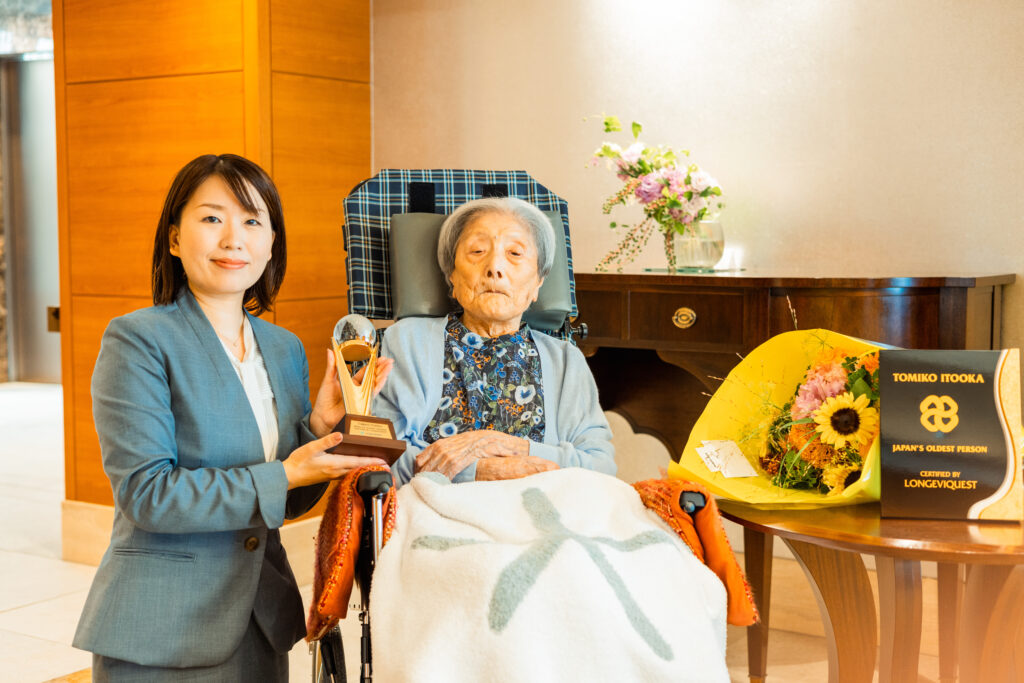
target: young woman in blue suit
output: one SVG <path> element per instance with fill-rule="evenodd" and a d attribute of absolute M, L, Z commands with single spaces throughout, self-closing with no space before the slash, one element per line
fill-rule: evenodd
<path fill-rule="evenodd" d="M 332 354 L 314 406 L 308 400 L 308 365 L 302 345 L 292 333 L 255 317 L 269 310 L 286 271 L 285 228 L 279 196 L 269 176 L 254 163 L 234 155 L 204 155 L 179 171 L 167 196 L 155 237 L 152 278 L 154 306 L 114 319 L 105 332 L 92 381 L 93 412 L 105 470 L 114 492 L 115 516 L 110 545 L 99 566 L 74 639 L 74 646 L 93 652 L 93 681 L 287 681 L 287 652 L 305 633 L 301 599 L 277 530 L 284 521 L 310 510 L 332 480 L 357 467 L 382 461 L 325 453 L 341 439 L 330 430 L 344 415 Z M 383 364 L 378 390 L 391 364 Z"/>

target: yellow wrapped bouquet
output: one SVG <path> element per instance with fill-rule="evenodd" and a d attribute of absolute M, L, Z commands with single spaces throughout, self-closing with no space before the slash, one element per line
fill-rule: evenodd
<path fill-rule="evenodd" d="M 784 333 L 770 339 L 750 353 L 727 376 L 696 423 L 679 462 L 669 464 L 669 477 L 700 481 L 718 496 L 751 504 L 796 508 L 866 502 L 879 498 L 878 351 L 882 346 L 821 329 Z M 733 454 L 747 459 L 742 468 L 754 476 L 726 476 L 737 472 L 736 466 L 717 468 L 715 461 L 701 455 L 725 442 Z"/>

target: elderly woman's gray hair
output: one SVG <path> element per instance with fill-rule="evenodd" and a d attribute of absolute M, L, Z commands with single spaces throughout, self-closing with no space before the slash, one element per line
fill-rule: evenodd
<path fill-rule="evenodd" d="M 490 197 L 470 201 L 456 209 L 443 223 L 438 241 L 437 256 L 439 265 L 447 280 L 454 270 L 456 249 L 463 232 L 470 223 L 481 215 L 492 213 L 511 215 L 526 229 L 531 233 L 537 250 L 537 270 L 540 278 L 545 278 L 552 268 L 555 250 L 555 235 L 551 224 L 543 212 L 531 203 L 512 197 Z"/>

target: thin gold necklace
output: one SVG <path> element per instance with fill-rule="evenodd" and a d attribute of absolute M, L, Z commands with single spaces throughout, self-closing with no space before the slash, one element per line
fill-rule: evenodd
<path fill-rule="evenodd" d="M 238 350 L 242 344 L 244 333 L 244 321 L 234 341 L 231 340 L 224 336 L 220 331 L 215 328 L 215 332 L 222 341 L 230 345 L 231 349 Z"/>

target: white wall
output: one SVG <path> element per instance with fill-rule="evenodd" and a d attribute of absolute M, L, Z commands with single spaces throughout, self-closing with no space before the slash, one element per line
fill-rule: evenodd
<path fill-rule="evenodd" d="M 577 268 L 588 271 L 618 241 L 599 205 L 618 186 L 611 172 L 585 164 L 603 138 L 599 120 L 582 118 L 605 112 L 645 124 L 642 140 L 684 148 L 722 183 L 728 206 L 723 218 L 730 247 L 739 251 L 743 266 L 787 274 L 890 275 L 1024 273 L 1024 4 L 1016 0 L 620 0 L 375 0 L 373 7 L 374 167 L 522 168 L 569 201 Z M 1004 345 L 1024 344 L 1024 283 L 1007 288 L 1004 313 Z M 651 243 L 637 265 L 664 265 L 659 245 Z"/>

